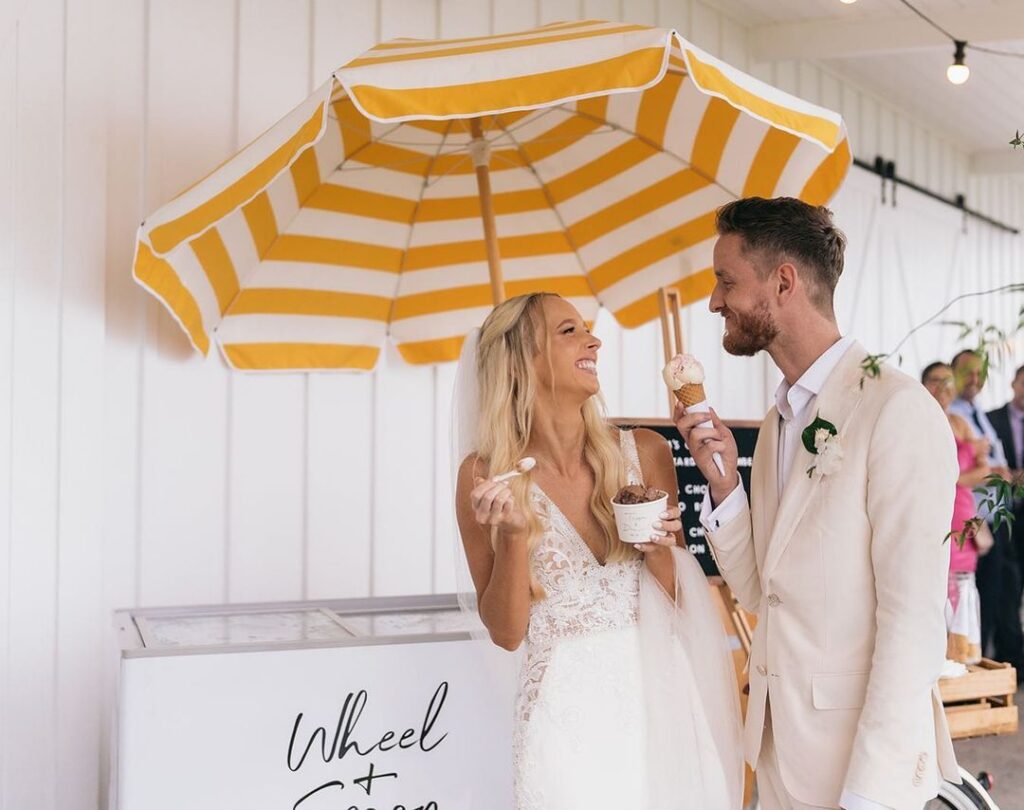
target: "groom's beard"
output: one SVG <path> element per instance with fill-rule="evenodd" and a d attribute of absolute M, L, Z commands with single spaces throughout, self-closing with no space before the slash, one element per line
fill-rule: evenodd
<path fill-rule="evenodd" d="M 767 302 L 762 301 L 750 313 L 744 314 L 729 310 L 731 317 L 727 324 L 727 330 L 723 338 L 723 348 L 730 354 L 744 356 L 752 356 L 768 347 L 778 334 L 778 328 L 772 317 Z"/>

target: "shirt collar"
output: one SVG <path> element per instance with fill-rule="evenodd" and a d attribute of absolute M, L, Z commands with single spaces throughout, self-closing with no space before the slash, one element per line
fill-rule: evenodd
<path fill-rule="evenodd" d="M 1012 401 L 1007 404 L 1008 414 L 1018 420 L 1024 420 L 1024 411 L 1018 409 Z"/>
<path fill-rule="evenodd" d="M 959 396 L 952 403 L 956 405 L 969 414 L 976 414 L 980 417 L 985 413 L 984 410 L 976 405 L 974 400 L 968 400 Z"/>
<path fill-rule="evenodd" d="M 791 387 L 784 378 L 775 392 L 776 406 L 783 419 L 787 422 L 800 415 L 811 399 L 818 395 L 829 377 L 839 363 L 842 357 L 855 341 L 851 336 L 842 337 L 820 355 L 796 382 Z"/>

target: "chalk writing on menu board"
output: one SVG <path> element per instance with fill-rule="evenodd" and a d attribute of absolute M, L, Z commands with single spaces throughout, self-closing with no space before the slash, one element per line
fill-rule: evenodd
<path fill-rule="evenodd" d="M 614 421 L 621 428 L 647 428 L 659 433 L 668 441 L 671 448 L 677 477 L 684 535 L 688 548 L 700 564 L 706 576 L 719 576 L 719 572 L 704 537 L 704 532 L 699 520 L 700 509 L 707 486 L 706 481 L 689 454 L 674 424 L 664 419 L 619 419 Z M 738 460 L 739 472 L 748 496 L 750 492 L 750 471 L 759 428 L 758 423 L 725 421 L 735 436 L 739 453 Z"/>
<path fill-rule="evenodd" d="M 287 766 L 291 772 L 300 772 L 309 757 L 327 764 L 338 763 L 340 778 L 324 782 L 305 793 L 294 802 L 293 810 L 310 810 L 328 805 L 315 803 L 316 799 L 343 793 L 342 805 L 350 810 L 386 810 L 372 797 L 376 781 L 400 780 L 399 772 L 388 762 L 395 759 L 394 754 L 410 748 L 428 754 L 444 742 L 449 734 L 436 727 L 448 695 L 449 683 L 441 682 L 425 706 L 423 718 L 401 732 L 397 729 L 386 731 L 382 736 L 359 734 L 356 727 L 371 700 L 366 690 L 347 694 L 334 726 L 317 726 L 304 720 L 303 712 L 296 716 L 287 748 Z M 388 803 L 387 810 L 440 810 L 436 800 L 420 800 L 407 805 Z M 370 804 L 355 804 L 362 799 Z M 349 773 L 341 772 L 347 764 Z"/>

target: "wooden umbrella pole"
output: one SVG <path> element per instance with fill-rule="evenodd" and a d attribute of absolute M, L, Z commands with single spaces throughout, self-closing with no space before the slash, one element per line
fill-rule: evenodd
<path fill-rule="evenodd" d="M 495 307 L 505 300 L 504 288 L 495 223 L 495 218 L 489 172 L 489 150 L 483 138 L 480 118 L 470 119 L 470 131 L 473 139 L 474 147 L 471 151 L 474 162 L 478 188 L 493 301 Z"/>
<path fill-rule="evenodd" d="M 661 287 L 658 292 L 659 300 L 659 313 L 661 324 L 665 364 L 669 362 L 673 356 L 684 351 L 680 312 L 681 304 L 681 298 L 678 290 L 671 287 Z M 670 416 L 673 411 L 676 399 L 674 393 L 669 391 L 669 410 Z"/>

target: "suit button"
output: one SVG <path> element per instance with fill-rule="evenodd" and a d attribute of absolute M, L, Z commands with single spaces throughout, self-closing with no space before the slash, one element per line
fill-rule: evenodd
<path fill-rule="evenodd" d="M 767 676 L 767 670 L 765 666 L 763 665 L 758 665 L 757 667 L 757 671 L 762 677 Z"/>
<path fill-rule="evenodd" d="M 768 597 L 768 605 L 771 607 L 778 607 L 781 603 L 781 599 L 775 594 L 770 594 Z"/>

